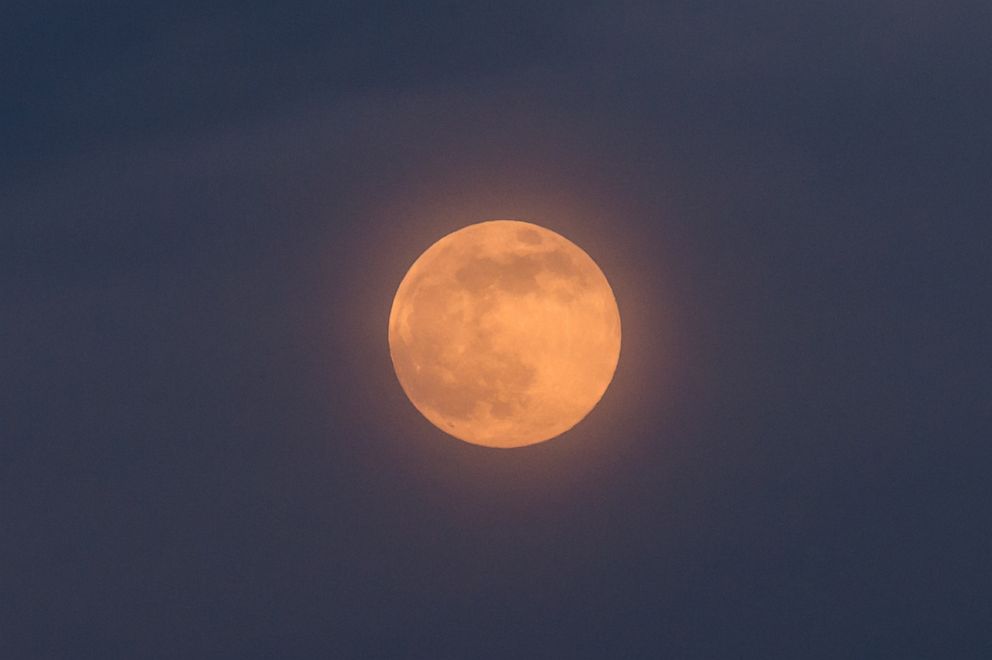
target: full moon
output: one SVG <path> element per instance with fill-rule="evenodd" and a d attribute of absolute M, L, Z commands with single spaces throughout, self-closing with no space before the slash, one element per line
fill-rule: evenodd
<path fill-rule="evenodd" d="M 494 220 L 471 225 L 440 238 L 414 262 L 398 287 L 389 316 L 388 338 L 392 361 L 400 384 L 414 406 L 439 429 L 466 442 L 490 447 L 511 448 L 543 442 L 570 430 L 596 406 L 613 378 L 620 352 L 621 326 L 617 303 L 606 277 L 588 254 L 561 235 L 537 225 L 513 220 Z"/>

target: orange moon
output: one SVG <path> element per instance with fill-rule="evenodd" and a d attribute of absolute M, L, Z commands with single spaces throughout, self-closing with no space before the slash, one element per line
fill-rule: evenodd
<path fill-rule="evenodd" d="M 440 430 L 469 443 L 498 448 L 520 447 L 546 441 L 571 429 L 596 406 L 613 378 L 620 352 L 621 326 L 617 303 L 606 277 L 588 254 L 561 235 L 535 224 L 511 220 L 496 220 L 470 225 L 439 239 L 418 258 L 402 280 L 392 304 L 388 332 L 391 357 L 399 382 L 413 405 Z"/>

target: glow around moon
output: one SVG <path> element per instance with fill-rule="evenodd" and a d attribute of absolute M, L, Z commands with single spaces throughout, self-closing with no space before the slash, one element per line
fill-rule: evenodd
<path fill-rule="evenodd" d="M 517 447 L 545 441 L 572 428 L 596 406 L 612 379 L 619 357 L 621 338 L 620 317 L 612 289 L 598 266 L 583 250 L 560 235 L 535 224 L 500 219 L 471 225 L 448 235 L 427 249 L 410 268 L 395 294 L 389 321 L 389 347 L 397 377 L 413 405 L 438 428 L 467 442 L 494 447 Z"/>

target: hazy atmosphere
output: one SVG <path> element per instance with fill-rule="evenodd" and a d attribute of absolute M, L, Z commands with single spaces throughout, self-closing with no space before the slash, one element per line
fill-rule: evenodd
<path fill-rule="evenodd" d="M 990 208 L 992 204 L 992 8 L 988 2 L 425 2 L 50 2 L 12 2 L 0 12 L 0 656 L 6 658 L 979 658 L 992 646 L 992 485 Z M 623 344 L 613 383 L 583 423 L 549 442 L 510 451 L 474 446 L 442 434 L 410 405 L 393 371 L 387 334 L 391 302 L 405 273 L 428 245 L 463 226 L 490 219 L 522 219 L 558 232 L 586 250 L 610 280 L 623 323 Z"/>

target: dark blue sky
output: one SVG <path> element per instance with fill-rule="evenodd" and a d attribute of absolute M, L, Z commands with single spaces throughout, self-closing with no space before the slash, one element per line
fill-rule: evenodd
<path fill-rule="evenodd" d="M 161 3 L 12 2 L 0 12 L 0 634 L 0 656 L 13 658 L 640 657 L 983 657 L 991 645 L 991 338 L 992 10 L 987 2 L 954 1 L 499 3 Z M 460 226 L 489 218 L 522 218 L 560 231 L 594 256 L 616 289 L 624 325 L 623 352 L 614 384 L 590 418 L 555 442 L 496 453 L 440 435 L 408 404 L 392 372 L 385 335 L 389 303 L 407 267 L 432 241 Z"/>

